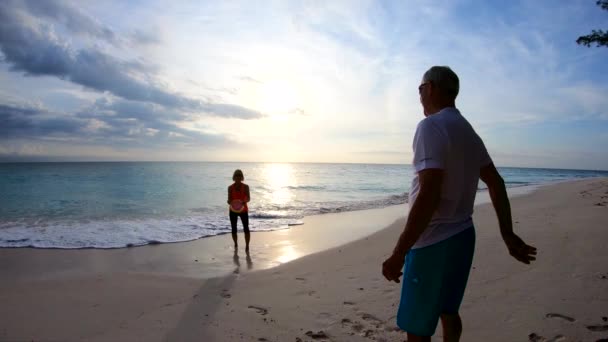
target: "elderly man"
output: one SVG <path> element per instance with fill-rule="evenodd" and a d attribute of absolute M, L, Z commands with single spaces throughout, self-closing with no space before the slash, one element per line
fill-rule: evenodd
<path fill-rule="evenodd" d="M 418 90 L 425 117 L 418 125 L 413 142 L 415 176 L 412 182 L 409 196 L 411 208 L 406 225 L 391 255 L 383 264 L 383 275 L 390 281 L 398 282 L 403 273 L 402 293 L 397 318 L 397 325 L 408 333 L 408 342 L 421 341 L 430 341 L 440 317 L 442 322 L 444 341 L 459 341 L 462 331 L 462 323 L 458 312 L 464 293 L 472 262 L 475 243 L 475 232 L 472 219 L 473 207 L 479 179 L 487 184 L 492 202 L 498 217 L 501 235 L 511 255 L 519 261 L 528 264 L 535 259 L 536 249 L 526 244 L 513 232 L 510 205 L 503 180 L 497 171 L 481 139 L 455 106 L 455 100 L 459 91 L 459 77 L 447 66 L 434 66 L 425 73 Z"/>

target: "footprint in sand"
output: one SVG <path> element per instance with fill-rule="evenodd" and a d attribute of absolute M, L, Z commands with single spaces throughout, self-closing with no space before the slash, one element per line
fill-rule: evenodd
<path fill-rule="evenodd" d="M 597 332 L 601 332 L 608 331 L 608 325 L 590 325 L 592 326 L 587 326 L 587 329 L 591 331 Z"/>
<path fill-rule="evenodd" d="M 345 318 L 341 320 L 342 325 L 346 326 L 350 326 L 350 328 L 354 331 L 358 333 L 362 331 L 364 327 L 363 325 L 358 322 L 354 322 L 351 320 L 347 318 Z"/>
<path fill-rule="evenodd" d="M 316 316 L 321 319 L 326 319 L 331 317 L 332 315 L 331 313 L 323 312 L 320 313 Z"/>
<path fill-rule="evenodd" d="M 372 339 L 377 340 L 381 338 L 376 335 L 381 331 L 395 331 L 392 329 L 388 329 L 384 326 L 384 322 L 376 317 L 370 314 L 366 313 L 358 313 L 358 316 L 366 323 L 362 323 L 358 321 L 353 322 L 350 318 L 345 318 L 340 321 L 343 326 L 349 327 L 352 332 L 351 334 L 356 333 L 363 337 Z"/>
<path fill-rule="evenodd" d="M 229 291 L 227 290 L 223 290 L 221 294 L 219 295 L 223 298 L 227 298 L 225 299 L 231 298 L 231 294 L 227 292 Z"/>
<path fill-rule="evenodd" d="M 549 313 L 545 315 L 548 318 L 558 318 L 563 319 L 569 322 L 575 322 L 576 320 L 574 318 L 557 313 Z"/>
<path fill-rule="evenodd" d="M 399 332 L 402 330 L 399 327 L 395 325 L 396 326 L 385 326 L 384 330 L 388 332 Z"/>
<path fill-rule="evenodd" d="M 261 316 L 268 314 L 268 309 L 261 307 L 250 305 L 249 304 L 248 308 L 251 309 L 255 310 L 258 314 L 263 315 Z"/>
<path fill-rule="evenodd" d="M 316 332 L 308 331 L 304 334 L 307 336 L 316 340 L 328 339 L 329 338 L 327 334 L 325 332 L 321 331 Z"/>
<path fill-rule="evenodd" d="M 558 335 L 553 338 L 549 339 L 546 338 L 535 333 L 531 333 L 528 337 L 529 337 L 529 341 L 534 342 L 558 342 L 565 341 L 566 337 L 562 335 Z"/>
<path fill-rule="evenodd" d="M 376 317 L 370 314 L 366 313 L 361 313 L 360 315 L 363 320 L 372 324 L 375 324 L 377 327 L 385 322 Z"/>
<path fill-rule="evenodd" d="M 354 322 L 351 327 L 354 332 L 360 333 L 364 328 L 364 327 L 361 323 L 357 322 Z"/>
<path fill-rule="evenodd" d="M 364 331 L 363 336 L 363 337 L 370 338 L 374 337 L 374 331 L 372 329 L 368 329 Z"/>
<path fill-rule="evenodd" d="M 343 304 L 346 305 L 352 306 L 356 304 L 353 302 L 348 301 L 344 301 Z"/>

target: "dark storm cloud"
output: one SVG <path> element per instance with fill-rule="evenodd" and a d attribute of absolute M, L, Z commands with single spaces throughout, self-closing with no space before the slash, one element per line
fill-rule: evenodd
<path fill-rule="evenodd" d="M 114 57 L 98 49 L 86 48 L 74 49 L 55 32 L 53 24 L 48 19 L 61 23 L 74 32 L 84 33 L 97 38 L 113 42 L 117 39 L 113 31 L 102 26 L 78 11 L 57 1 L 29 1 L 0 1 L 0 50 L 4 56 L 3 61 L 9 65 L 12 71 L 19 71 L 31 76 L 54 76 L 97 91 L 108 92 L 128 100 L 155 103 L 171 109 L 193 112 L 203 112 L 210 115 L 243 119 L 251 119 L 263 117 L 259 112 L 235 105 L 207 102 L 189 98 L 166 90 L 162 86 L 151 81 L 153 68 L 138 60 L 124 61 Z"/>
<path fill-rule="evenodd" d="M 14 1 L 8 0 L 14 8 L 22 4 L 28 12 L 37 17 L 51 19 L 64 25 L 69 30 L 74 33 L 85 34 L 97 38 L 102 39 L 114 44 L 118 44 L 118 39 L 115 33 L 108 27 L 102 25 L 84 13 L 80 11 L 65 1 L 51 0 L 34 0 Z"/>
<path fill-rule="evenodd" d="M 34 138 L 61 135 L 68 135 L 76 133 L 86 126 L 86 121 L 68 117 L 48 117 L 49 112 L 38 108 L 33 108 L 21 107 L 4 104 L 0 104 L 0 141 L 11 138 Z"/>
<path fill-rule="evenodd" d="M 126 36 L 121 36 L 117 34 L 110 27 L 103 25 L 92 17 L 81 11 L 68 1 L 56 0 L 7 0 L 8 4 L 15 9 L 20 9 L 29 13 L 38 18 L 48 19 L 61 24 L 68 30 L 73 33 L 103 40 L 117 46 L 124 45 L 130 43 L 138 45 L 151 45 L 158 44 L 162 41 L 158 33 L 139 29 L 134 30 Z"/>
<path fill-rule="evenodd" d="M 64 141 L 70 141 L 76 143 L 90 143 L 107 146 L 125 147 L 125 142 L 130 147 L 150 147 L 161 146 L 165 148 L 175 146 L 217 146 L 230 145 L 231 141 L 220 135 L 207 134 L 182 128 L 171 120 L 182 118 L 181 114 L 169 112 L 162 107 L 120 100 L 115 102 L 105 101 L 98 101 L 92 106 L 74 115 L 62 113 L 54 113 L 45 109 L 7 104 L 0 104 L 0 143 L 14 139 L 49 140 L 60 138 Z"/>

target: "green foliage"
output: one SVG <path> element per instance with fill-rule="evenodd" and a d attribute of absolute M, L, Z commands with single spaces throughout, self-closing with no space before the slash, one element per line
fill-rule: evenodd
<path fill-rule="evenodd" d="M 581 36 L 576 40 L 577 44 L 582 45 L 589 47 L 594 43 L 595 43 L 597 47 L 602 46 L 608 46 L 608 31 L 604 32 L 603 30 L 592 30 L 591 34 L 585 36 Z M 608 0 L 599 0 L 595 3 L 599 6 L 604 10 L 608 10 Z"/>

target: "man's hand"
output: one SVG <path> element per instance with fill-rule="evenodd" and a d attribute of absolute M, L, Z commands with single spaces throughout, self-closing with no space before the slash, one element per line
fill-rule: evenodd
<path fill-rule="evenodd" d="M 382 272 L 385 278 L 389 281 L 394 281 L 397 283 L 401 282 L 399 279 L 403 273 L 401 271 L 404 265 L 404 258 L 394 254 L 382 263 Z"/>
<path fill-rule="evenodd" d="M 535 247 L 528 245 L 519 237 L 516 234 L 512 233 L 510 234 L 505 234 L 502 236 L 511 256 L 512 256 L 519 261 L 526 264 L 530 264 L 531 261 L 536 260 L 537 249 Z"/>

